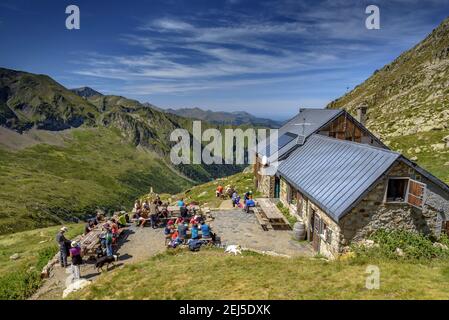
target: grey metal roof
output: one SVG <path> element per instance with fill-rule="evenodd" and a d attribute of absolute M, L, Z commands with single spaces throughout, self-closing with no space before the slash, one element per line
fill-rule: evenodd
<path fill-rule="evenodd" d="M 390 167 L 401 154 L 389 150 L 378 148 L 368 145 L 331 138 L 316 134 L 312 134 L 304 145 L 298 148 L 290 154 L 288 158 L 280 163 L 278 173 L 301 192 L 312 200 L 337 222 L 359 199 Z"/>
<path fill-rule="evenodd" d="M 301 109 L 301 111 L 278 130 L 278 136 L 279 138 L 286 133 L 292 133 L 298 135 L 303 135 L 307 138 L 329 122 L 344 112 L 344 110 L 332 109 Z M 278 157 L 280 157 L 297 145 L 297 139 L 293 140 L 278 151 Z M 263 150 L 258 150 L 258 153 L 262 156 L 272 156 Z"/>

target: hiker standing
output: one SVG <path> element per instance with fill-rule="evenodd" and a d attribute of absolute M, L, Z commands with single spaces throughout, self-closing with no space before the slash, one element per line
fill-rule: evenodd
<path fill-rule="evenodd" d="M 73 281 L 79 280 L 80 278 L 80 266 L 82 263 L 81 249 L 79 245 L 75 240 L 71 244 L 70 254 L 72 262 L 72 270 Z"/>
<path fill-rule="evenodd" d="M 68 248 L 67 243 L 71 241 L 66 239 L 64 234 L 69 230 L 65 227 L 62 227 L 58 233 L 56 237 L 56 242 L 58 243 L 60 251 L 60 263 L 62 267 L 66 268 L 68 264 L 67 263 L 67 255 Z"/>
<path fill-rule="evenodd" d="M 106 254 L 108 256 L 112 256 L 113 254 L 113 246 L 112 248 L 113 240 L 113 236 L 111 228 L 109 224 L 105 224 L 104 228 L 106 232 L 105 235 Z"/>
<path fill-rule="evenodd" d="M 155 201 L 150 204 L 149 206 L 150 216 L 151 226 L 153 229 L 157 228 L 157 224 L 158 208 L 158 203 L 156 199 Z"/>

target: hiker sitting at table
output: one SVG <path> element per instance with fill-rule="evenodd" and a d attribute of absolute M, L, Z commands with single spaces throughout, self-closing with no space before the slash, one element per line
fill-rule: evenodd
<path fill-rule="evenodd" d="M 84 233 L 84 235 L 86 235 L 90 232 L 95 228 L 95 221 L 92 219 L 90 219 L 85 226 Z"/>
<path fill-rule="evenodd" d="M 196 223 L 192 225 L 191 232 L 191 239 L 199 239 L 199 232 L 198 223 L 197 225 Z"/>
<path fill-rule="evenodd" d="M 182 217 L 178 217 L 175 222 L 176 225 L 178 225 L 184 222 L 184 218 Z"/>
<path fill-rule="evenodd" d="M 150 204 L 148 200 L 145 200 L 142 206 L 142 210 L 150 211 L 148 210 L 150 210 Z"/>
<path fill-rule="evenodd" d="M 169 213 L 168 209 L 168 205 L 167 204 L 163 204 L 161 207 L 161 209 L 159 213 L 159 216 L 162 218 L 168 218 Z"/>
<path fill-rule="evenodd" d="M 247 200 L 249 200 L 252 195 L 252 191 L 247 191 L 244 195 L 244 202 L 245 204 Z"/>
<path fill-rule="evenodd" d="M 140 200 L 136 200 L 133 208 L 132 213 L 135 214 L 140 215 L 141 209 L 142 208 L 141 205 Z"/>
<path fill-rule="evenodd" d="M 72 261 L 71 268 L 73 278 L 73 282 L 80 279 L 80 265 L 83 263 L 82 258 L 82 254 L 81 249 L 79 245 L 76 241 L 72 241 L 70 251 L 71 263 Z"/>
<path fill-rule="evenodd" d="M 188 217 L 189 212 L 187 207 L 186 206 L 182 206 L 181 208 L 180 206 L 180 213 L 181 217 L 185 219 L 186 218 Z"/>
<path fill-rule="evenodd" d="M 167 224 L 164 229 L 164 235 L 167 235 L 165 236 L 172 234 L 173 230 L 174 232 L 174 227 L 173 225 L 169 225 Z"/>
<path fill-rule="evenodd" d="M 178 226 L 178 230 L 179 238 L 182 240 L 186 239 L 187 235 L 188 226 L 187 223 L 180 223 Z"/>
<path fill-rule="evenodd" d="M 201 224 L 202 239 L 203 238 L 210 238 L 211 234 L 210 234 L 211 232 L 210 227 L 204 220 Z"/>
<path fill-rule="evenodd" d="M 128 214 L 126 213 L 122 214 L 118 217 L 117 223 L 119 227 L 119 228 L 123 228 L 127 226 L 127 221 L 128 219 L 126 218 Z"/>
<path fill-rule="evenodd" d="M 65 238 L 65 234 L 68 230 L 67 227 L 63 226 L 57 234 L 56 237 L 56 242 L 57 242 L 59 246 L 60 256 L 60 265 L 65 268 L 68 266 L 67 261 L 68 249 L 69 251 L 71 241 Z"/>
<path fill-rule="evenodd" d="M 245 209 L 244 209 L 248 214 L 249 212 L 249 208 L 254 207 L 255 207 L 255 202 L 252 198 L 252 196 L 250 196 L 248 200 L 246 200 L 245 205 Z"/>
<path fill-rule="evenodd" d="M 101 224 L 104 220 L 104 216 L 102 212 L 98 211 L 100 212 L 97 212 L 96 216 L 94 221 L 95 225 Z"/>
<path fill-rule="evenodd" d="M 235 192 L 233 195 L 232 199 L 233 207 L 236 207 L 234 206 L 240 207 L 240 199 L 241 199 L 239 195 Z"/>
<path fill-rule="evenodd" d="M 223 194 L 223 186 L 219 185 L 218 186 L 216 190 L 216 196 L 217 198 L 222 196 Z"/>
<path fill-rule="evenodd" d="M 182 197 L 181 199 L 177 201 L 177 206 L 180 207 L 185 207 L 185 204 Z"/>
<path fill-rule="evenodd" d="M 140 215 L 138 219 L 138 226 L 139 226 L 143 228 L 145 225 L 148 218 L 148 212 L 145 210 L 143 210 Z"/>
<path fill-rule="evenodd" d="M 197 224 L 201 221 L 198 220 L 200 220 L 198 215 L 195 215 L 190 219 L 189 224 L 193 225 L 196 224 Z"/>
<path fill-rule="evenodd" d="M 172 235 L 171 237 L 170 246 L 174 248 L 176 247 L 184 241 L 179 238 L 179 234 L 177 230 L 175 230 Z"/>
<path fill-rule="evenodd" d="M 231 198 L 233 207 L 235 207 L 235 200 L 238 195 L 236 191 L 235 190 L 232 194 Z"/>
<path fill-rule="evenodd" d="M 113 237 L 113 243 L 115 243 L 118 238 L 119 234 L 119 228 L 117 223 L 115 219 L 113 217 L 109 222 L 109 223 Z"/>

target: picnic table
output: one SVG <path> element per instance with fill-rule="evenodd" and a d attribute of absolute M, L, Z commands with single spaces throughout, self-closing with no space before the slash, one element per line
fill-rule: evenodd
<path fill-rule="evenodd" d="M 82 237 L 80 241 L 80 245 L 82 252 L 86 255 L 95 253 L 96 249 L 100 243 L 100 239 L 99 239 L 101 232 L 102 232 L 101 227 L 96 227 L 96 228 L 92 230 L 86 235 Z"/>

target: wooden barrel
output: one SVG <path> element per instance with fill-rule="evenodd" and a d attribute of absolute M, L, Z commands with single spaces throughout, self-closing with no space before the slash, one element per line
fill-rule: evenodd
<path fill-rule="evenodd" d="M 306 234 L 305 226 L 303 222 L 297 222 L 294 224 L 293 231 L 293 238 L 296 240 L 305 240 Z"/>

